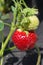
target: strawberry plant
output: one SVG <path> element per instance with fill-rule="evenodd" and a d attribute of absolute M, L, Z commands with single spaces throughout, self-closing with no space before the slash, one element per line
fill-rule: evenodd
<path fill-rule="evenodd" d="M 13 44 L 14 42 L 14 46 L 13 47 L 6 49 L 8 50 L 11 49 L 9 50 L 14 50 L 12 49 L 17 48 L 22 51 L 30 50 L 34 48 L 35 47 L 38 53 L 38 59 L 36 65 L 39 65 L 40 63 L 40 59 L 41 57 L 39 49 L 36 45 L 36 41 L 38 40 L 38 36 L 35 32 L 36 28 L 37 29 L 39 25 L 39 20 L 37 16 L 38 12 L 38 9 L 33 8 L 29 8 L 26 4 L 24 0 L 11 0 L 13 1 L 13 5 L 11 5 L 11 11 L 13 15 L 13 19 L 11 23 L 11 24 L 4 22 L 5 19 L 9 19 L 10 15 L 9 17 L 9 13 L 5 13 L 5 6 L 7 9 L 8 7 L 7 8 L 5 4 L 5 0 L 0 0 L 0 40 L 1 44 L 0 53 L 0 65 L 3 65 L 3 58 L 4 60 L 3 56 L 5 49 L 6 51 L 5 47 L 6 48 L 7 45 L 11 37 Z M 8 35 L 5 41 L 4 40 L 4 32 L 3 34 L 4 27 L 5 25 L 11 28 L 10 29 L 10 30 Z"/>

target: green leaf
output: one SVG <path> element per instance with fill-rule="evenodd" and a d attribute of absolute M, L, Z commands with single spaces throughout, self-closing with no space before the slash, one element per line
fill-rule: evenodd
<path fill-rule="evenodd" d="M 9 14 L 8 14 L 1 16 L 2 21 L 3 20 L 8 19 L 10 18 Z"/>
<path fill-rule="evenodd" d="M 4 24 L 2 20 L 0 20 L 0 30 L 1 32 L 4 28 Z"/>

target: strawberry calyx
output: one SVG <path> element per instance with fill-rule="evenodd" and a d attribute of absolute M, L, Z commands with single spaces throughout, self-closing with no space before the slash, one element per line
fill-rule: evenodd
<path fill-rule="evenodd" d="M 25 32 L 28 37 L 29 32 L 25 30 L 21 29 L 17 29 L 17 31 L 21 32 Z"/>

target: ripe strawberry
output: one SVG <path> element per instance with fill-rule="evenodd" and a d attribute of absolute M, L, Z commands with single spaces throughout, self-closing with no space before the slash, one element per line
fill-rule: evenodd
<path fill-rule="evenodd" d="M 29 49 L 33 48 L 37 39 L 37 35 L 33 32 L 28 32 L 28 34 L 25 33 L 27 32 L 17 30 L 13 33 L 12 38 L 12 40 L 17 47 L 18 49 L 23 50 L 27 50 L 29 47 Z"/>
<path fill-rule="evenodd" d="M 37 42 L 37 37 L 36 33 L 32 32 L 30 32 L 28 38 L 29 36 L 30 42 L 30 47 L 28 48 L 32 49 L 34 47 L 36 40 Z"/>

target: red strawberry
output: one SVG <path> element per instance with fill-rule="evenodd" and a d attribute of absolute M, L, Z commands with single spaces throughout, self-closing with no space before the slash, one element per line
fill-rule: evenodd
<path fill-rule="evenodd" d="M 32 49 L 34 47 L 36 40 L 37 42 L 37 37 L 36 33 L 32 32 L 30 32 L 28 38 L 29 36 L 30 42 L 30 47 L 28 48 Z"/>
<path fill-rule="evenodd" d="M 37 35 L 33 32 L 29 32 L 27 35 L 26 32 L 17 30 L 13 33 L 12 38 L 12 40 L 17 47 L 18 49 L 23 50 L 27 50 L 29 47 L 30 49 L 33 48 L 37 39 Z"/>

